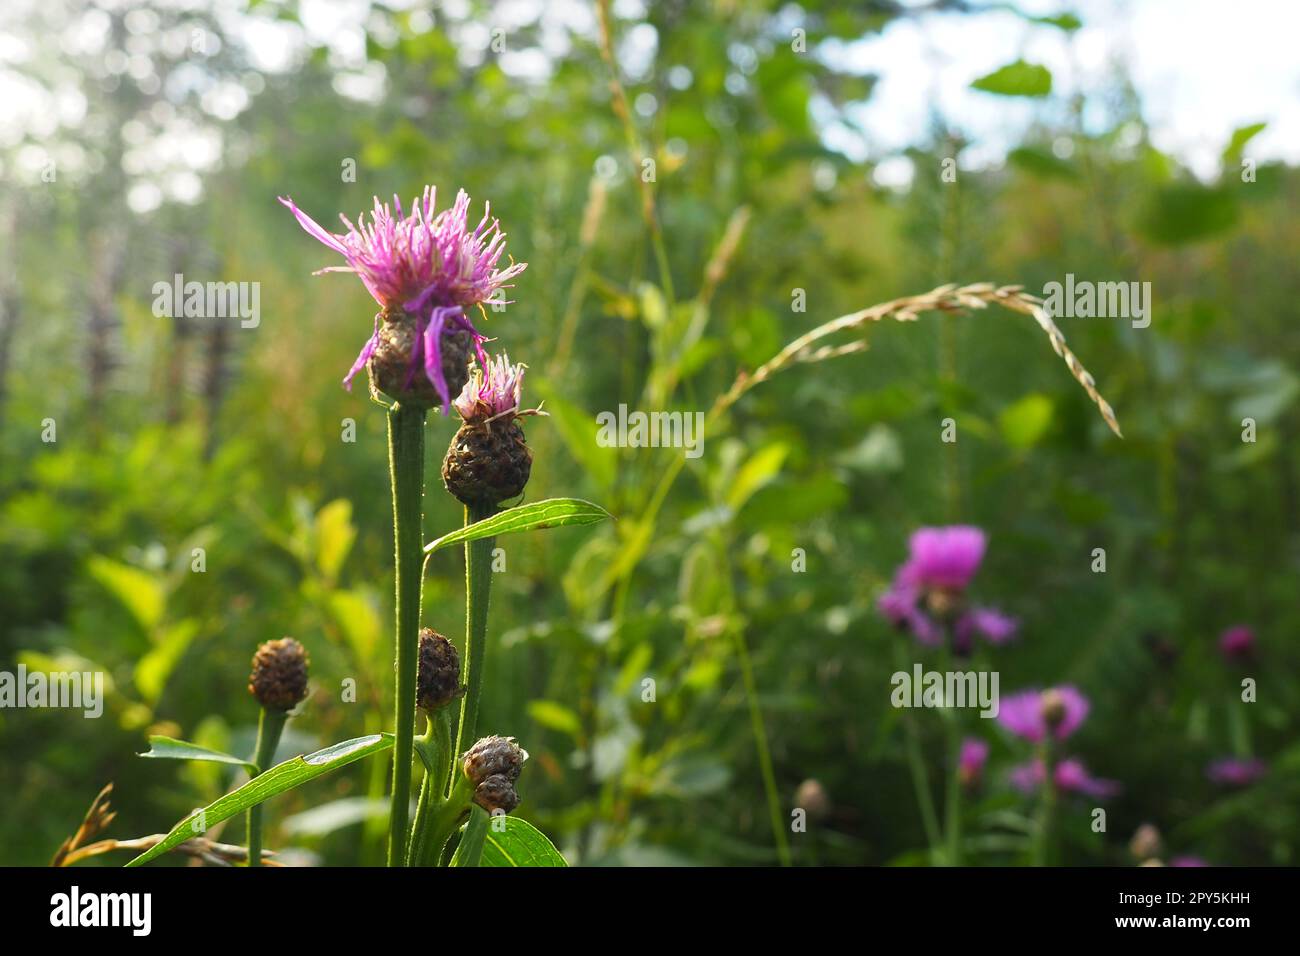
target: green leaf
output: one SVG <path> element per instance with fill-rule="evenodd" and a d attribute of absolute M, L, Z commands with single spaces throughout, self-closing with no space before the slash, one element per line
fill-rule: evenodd
<path fill-rule="evenodd" d="M 576 737 L 581 735 L 581 722 L 576 712 L 562 704 L 554 701 L 540 699 L 531 701 L 527 706 L 527 711 L 531 719 L 544 727 Z"/>
<path fill-rule="evenodd" d="M 1162 245 L 1176 245 L 1206 239 L 1231 229 L 1237 221 L 1238 211 L 1236 200 L 1232 193 L 1222 188 L 1213 188 L 1194 183 L 1178 183 L 1158 190 L 1149 201 L 1139 225 L 1143 233 L 1151 240 Z"/>
<path fill-rule="evenodd" d="M 971 82 L 971 88 L 999 95 L 1012 96 L 1043 97 L 1052 92 L 1052 75 L 1046 67 L 1019 60 Z"/>
<path fill-rule="evenodd" d="M 447 534 L 426 545 L 424 551 L 430 553 L 452 545 L 521 531 L 597 523 L 613 516 L 599 505 L 580 499 L 557 497 L 510 509 Z"/>
<path fill-rule="evenodd" d="M 557 393 L 556 389 L 548 382 L 539 379 L 530 381 L 530 387 L 545 399 L 546 409 L 570 452 L 587 474 L 603 488 L 612 487 L 616 478 L 617 462 L 617 449 L 600 445 L 597 440 L 599 427 L 594 417 Z"/>
<path fill-rule="evenodd" d="M 146 634 L 151 633 L 161 619 L 165 606 L 165 589 L 158 577 L 142 570 L 96 555 L 89 558 L 87 569 L 92 577 L 115 596 L 132 615 Z"/>
<path fill-rule="evenodd" d="M 1051 424 L 1053 413 L 1053 402 L 1047 395 L 1035 393 L 1027 395 L 1003 409 L 999 417 L 999 427 L 1006 443 L 1017 448 L 1029 448 L 1036 444 L 1043 438 Z"/>
<path fill-rule="evenodd" d="M 323 506 L 315 517 L 314 528 L 316 565 L 327 580 L 334 581 L 353 546 L 357 532 L 352 520 L 352 502 L 346 499 L 337 499 Z"/>
<path fill-rule="evenodd" d="M 311 754 L 290 759 L 253 778 L 241 787 L 188 816 L 174 827 L 163 841 L 129 862 L 128 867 L 139 866 L 152 860 L 190 839 L 203 834 L 208 828 L 274 796 L 365 757 L 388 750 L 393 746 L 393 736 L 385 733 L 365 736 L 341 742 Z"/>
<path fill-rule="evenodd" d="M 158 735 L 149 736 L 150 750 L 138 755 L 145 758 L 208 761 L 242 767 L 252 773 L 257 773 L 257 768 L 255 764 L 229 754 L 214 750 L 189 742 Z"/>
<path fill-rule="evenodd" d="M 151 705 L 156 705 L 170 676 L 199 630 L 199 622 L 193 619 L 187 619 L 167 629 L 161 640 L 137 662 L 134 672 L 134 681 L 144 700 Z"/>
<path fill-rule="evenodd" d="M 485 867 L 566 867 L 567 862 L 546 836 L 526 821 L 508 815 L 504 820 L 504 831 L 498 832 L 499 821 L 493 819 L 487 827 L 479 865 Z"/>
<path fill-rule="evenodd" d="M 753 454 L 739 470 L 727 494 L 727 504 L 733 511 L 739 511 L 754 493 L 769 482 L 780 470 L 791 449 L 790 445 L 784 442 L 776 441 L 766 446 Z"/>
<path fill-rule="evenodd" d="M 1264 121 L 1236 128 L 1223 152 L 1223 158 L 1231 163 L 1240 157 L 1249 141 L 1266 128 L 1268 124 Z"/>

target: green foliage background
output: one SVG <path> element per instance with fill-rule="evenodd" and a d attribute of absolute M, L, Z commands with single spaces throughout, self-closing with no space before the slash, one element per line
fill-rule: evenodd
<path fill-rule="evenodd" d="M 910 863 L 926 860 L 888 676 L 919 656 L 876 616 L 873 605 L 921 524 L 979 523 L 991 538 L 977 593 L 1022 619 L 1022 639 L 976 660 L 1001 672 L 1002 690 L 1072 681 L 1093 699 L 1093 715 L 1071 745 L 1096 773 L 1123 783 L 1099 835 L 1083 802 L 1067 803 L 1060 826 L 1067 863 L 1124 863 L 1137 824 L 1156 823 L 1171 851 L 1225 864 L 1293 864 L 1299 823 L 1296 650 L 1300 503 L 1298 171 L 1267 163 L 1241 182 L 1250 129 L 1226 143 L 1219 181 L 1205 184 L 1153 146 L 1131 86 L 1117 75 L 1105 130 L 1084 129 L 1077 103 L 1060 102 L 998 168 L 940 180 L 941 163 L 967 145 L 939 122 L 917 134 L 913 188 L 894 193 L 823 143 L 809 105 L 837 112 L 870 94 L 871 81 L 791 51 L 788 7 L 723 1 L 650 5 L 659 49 L 646 77 L 623 77 L 629 98 L 653 93 L 658 108 L 633 115 L 634 137 L 657 163 L 653 194 L 672 283 L 659 270 L 637 180 L 597 42 L 579 34 L 544 82 L 512 80 L 491 50 L 477 67 L 458 62 L 453 18 L 372 7 L 367 55 L 387 71 L 386 95 L 376 105 L 339 95 L 323 48 L 288 73 L 261 76 L 247 110 L 218 121 L 194 91 L 170 100 L 175 114 L 220 128 L 224 148 L 198 202 L 137 215 L 127 208 L 129 133 L 164 97 L 52 46 L 25 67 L 39 83 L 72 66 L 88 99 L 87 122 L 62 133 L 100 168 L 33 185 L 5 175 L 0 201 L 14 227 L 0 237 L 5 328 L 0 399 L 0 668 L 102 669 L 112 685 L 102 719 L 56 710 L 0 710 L 0 861 L 44 864 L 105 782 L 114 781 L 117 838 L 160 832 L 243 779 L 236 767 L 136 760 L 152 733 L 249 755 L 257 716 L 245 677 L 256 644 L 291 633 L 311 650 L 314 695 L 284 736 L 283 757 L 391 727 L 391 519 L 382 410 L 339 382 L 370 331 L 374 306 L 357 281 L 310 271 L 333 262 L 274 199 L 287 194 L 321 221 L 436 183 L 444 205 L 461 186 L 501 218 L 513 256 L 529 262 L 507 309 L 480 326 L 531 368 L 525 390 L 552 414 L 526 423 L 536 460 L 526 499 L 579 496 L 607 506 L 618 522 L 503 539 L 508 568 L 495 576 L 482 730 L 515 735 L 530 752 L 519 814 L 549 834 L 573 864 L 771 864 L 777 861 L 744 676 L 748 656 L 784 821 L 802 780 L 818 779 L 830 811 L 790 841 L 796 864 Z M 1150 329 L 1098 318 L 1060 321 L 1125 428 L 1115 440 L 1029 319 L 996 309 L 870 329 L 870 351 L 781 374 L 746 397 L 649 518 L 656 482 L 679 450 L 599 449 L 594 416 L 621 404 L 697 411 L 801 332 L 842 313 L 949 282 L 993 281 L 1037 290 L 1068 273 L 1096 281 L 1150 281 L 1155 311 Z M 313 782 L 270 804 L 268 844 L 332 865 L 382 861 L 386 765 L 373 759 Z M 1003 781 L 1022 749 L 988 725 L 993 751 L 983 794 L 966 812 L 974 862 L 1022 863 L 1015 823 L 1033 808 Z M 260 283 L 260 326 L 154 317 L 152 285 L 173 275 Z M 453 548 L 434 556 L 425 592 L 426 624 L 455 637 L 464 629 L 462 556 Z M 809 46 L 881 30 L 887 6 L 800 3 Z M 1239 674 L 1218 657 L 1216 637 L 1238 622 L 1257 630 L 1259 702 L 1239 703 Z M 1265 757 L 1271 772 L 1245 791 L 1225 792 L 1205 780 L 1206 762 L 1229 753 Z M 459 526 L 462 513 L 432 477 L 425 506 L 427 541 Z M 230 38 L 202 66 L 214 78 L 252 84 L 239 44 Z M 980 81 L 993 97 L 1002 81 L 1053 103 L 1037 72 L 1020 63 Z M 53 3 L 17 26 L 36 44 L 70 13 Z M 745 230 L 724 270 L 706 271 L 730 223 Z M 454 427 L 435 418 L 427 431 L 432 476 Z M 932 774 L 943 761 L 938 725 L 919 719 Z M 295 3 L 252 2 L 251 14 L 295 22 Z M 165 79 L 194 58 L 153 53 L 153 71 Z M 159 9 L 161 27 L 223 20 Z M 695 315 L 707 322 L 697 345 L 677 348 Z M 509 35 L 511 50 L 539 42 L 528 26 Z M 944 417 L 959 423 L 955 446 L 937 440 Z M 111 12 L 112 44 L 127 44 L 121 12 Z M 490 4 L 470 4 L 467 18 L 491 23 Z M 1106 574 L 1089 571 L 1095 547 L 1107 549 Z M 673 65 L 689 66 L 689 86 L 668 82 Z M 634 24 L 614 18 L 615 46 Z"/>

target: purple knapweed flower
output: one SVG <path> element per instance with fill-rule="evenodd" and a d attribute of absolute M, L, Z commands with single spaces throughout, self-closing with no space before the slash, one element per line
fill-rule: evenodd
<path fill-rule="evenodd" d="M 465 312 L 490 300 L 526 268 L 526 263 L 514 263 L 503 269 L 496 268 L 505 250 L 505 234 L 500 231 L 498 221 L 489 217 L 489 206 L 477 227 L 469 231 L 467 220 L 470 199 L 462 189 L 451 208 L 434 214 L 436 190 L 427 185 L 421 198 L 417 198 L 409 215 L 404 215 L 400 201 L 394 196 L 393 211 L 376 197 L 369 221 L 359 215 L 357 225 L 339 215 L 348 232 L 332 235 L 286 197 L 279 197 L 307 233 L 342 256 L 346 265 L 325 267 L 318 273 L 338 271 L 355 273 L 387 314 L 399 311 L 414 317 L 416 323 L 411 343 L 406 388 L 418 374 L 424 374 L 437 392 L 446 415 L 451 398 L 442 363 L 442 336 L 461 330 L 472 335 L 481 363 L 486 361 L 481 348 L 482 339 Z M 380 340 L 380 316 L 376 316 L 374 331 L 343 381 L 346 387 L 371 358 Z"/>
<path fill-rule="evenodd" d="M 1043 742 L 1050 728 L 1057 741 L 1069 737 L 1082 723 L 1090 710 L 1089 700 L 1074 687 L 1067 685 L 1042 691 L 1032 689 L 1013 694 L 1001 700 L 997 720 L 1001 725 L 1014 734 L 1033 743 Z"/>
<path fill-rule="evenodd" d="M 476 367 L 461 393 L 453 402 L 454 406 L 464 420 L 470 423 L 483 423 L 509 415 L 526 414 L 520 412 L 523 378 L 527 366 L 522 364 L 512 365 L 507 354 L 503 354 L 489 358 L 485 370 Z"/>
<path fill-rule="evenodd" d="M 896 626 L 910 631 L 921 643 L 934 646 L 943 642 L 942 620 L 951 622 L 955 651 L 968 654 L 977 635 L 994 644 L 1003 644 L 1014 636 L 1018 625 L 1014 619 L 990 608 L 965 606 L 965 593 L 982 561 L 986 545 L 985 533 L 972 525 L 918 529 L 909 539 L 909 558 L 899 568 L 890 587 L 878 600 L 878 611 Z"/>
<path fill-rule="evenodd" d="M 1228 757 L 1212 761 L 1206 768 L 1207 778 L 1214 783 L 1230 787 L 1246 787 L 1263 777 L 1267 771 L 1266 763 L 1257 758 L 1242 758 Z"/>
<path fill-rule="evenodd" d="M 1099 799 L 1111 797 L 1119 792 L 1120 786 L 1116 781 L 1093 777 L 1082 762 L 1076 758 L 1068 758 L 1055 765 L 1053 776 L 1055 787 L 1061 792 L 1081 794 Z M 1025 793 L 1031 793 L 1044 785 L 1046 777 L 1045 767 L 1042 760 L 1037 759 L 1011 769 L 1010 781 L 1013 786 Z"/>
<path fill-rule="evenodd" d="M 1236 662 L 1247 660 L 1252 657 L 1255 646 L 1255 635 L 1250 628 L 1243 626 L 1235 626 L 1224 631 L 1219 638 L 1219 648 L 1222 655 L 1229 661 Z"/>
<path fill-rule="evenodd" d="M 959 753 L 958 766 L 958 772 L 961 783 L 969 788 L 980 781 L 986 763 L 990 748 L 987 742 L 977 738 L 967 738 L 962 742 Z"/>

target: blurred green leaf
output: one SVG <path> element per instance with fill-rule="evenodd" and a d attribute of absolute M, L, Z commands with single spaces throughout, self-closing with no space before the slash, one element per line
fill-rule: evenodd
<path fill-rule="evenodd" d="M 1052 75 L 1046 67 L 1019 60 L 971 82 L 971 88 L 999 95 L 1010 96 L 1043 97 L 1049 95 L 1052 89 Z"/>
<path fill-rule="evenodd" d="M 548 381 L 540 379 L 532 383 L 544 400 L 552 422 L 556 425 L 567 448 L 584 471 L 604 490 L 613 487 L 617 470 L 617 452 L 615 448 L 602 446 L 597 442 L 598 425 L 594 417 L 560 395 Z"/>
<path fill-rule="evenodd" d="M 559 498 L 545 500 L 512 508 L 443 536 L 426 545 L 423 551 L 430 553 L 455 544 L 522 531 L 571 526 L 590 525 L 613 517 L 609 512 L 595 504 L 581 499 Z"/>
<path fill-rule="evenodd" d="M 187 619 L 168 628 L 156 645 L 137 661 L 134 673 L 134 682 L 142 697 L 151 705 L 157 703 L 172 673 L 199 630 L 199 621 Z"/>
<path fill-rule="evenodd" d="M 1264 121 L 1236 128 L 1223 152 L 1223 160 L 1230 164 L 1240 158 L 1248 142 L 1266 128 L 1268 124 Z"/>
<path fill-rule="evenodd" d="M 337 579 L 339 572 L 351 549 L 356 537 L 356 529 L 352 522 L 352 502 L 346 499 L 336 499 L 320 509 L 315 518 L 316 563 L 323 576 L 331 582 Z"/>
<path fill-rule="evenodd" d="M 1227 190 L 1188 183 L 1160 187 L 1150 198 L 1138 224 L 1141 231 L 1148 238 L 1159 245 L 1177 245 L 1214 237 L 1231 229 L 1238 220 L 1238 208 L 1235 196 Z"/>
<path fill-rule="evenodd" d="M 140 866 L 164 854 L 189 839 L 202 835 L 208 828 L 276 795 L 368 756 L 388 750 L 393 746 L 393 735 L 383 733 L 347 740 L 308 755 L 293 758 L 266 771 L 235 790 L 185 818 L 172 829 L 164 840 L 127 863 L 128 867 Z"/>
<path fill-rule="evenodd" d="M 1054 406 L 1052 400 L 1046 395 L 1036 393 L 1025 396 L 1003 410 L 999 416 L 999 428 L 1004 440 L 1014 448 L 1028 448 L 1037 444 L 1047 432 L 1051 424 Z"/>
<path fill-rule="evenodd" d="M 163 584 L 157 576 L 99 555 L 92 555 L 87 566 L 91 576 L 117 598 L 132 615 L 146 634 L 150 634 L 160 622 L 165 608 L 166 598 Z"/>
<path fill-rule="evenodd" d="M 564 733 L 576 738 L 581 735 L 581 722 L 577 713 L 567 706 L 554 701 L 540 699 L 531 701 L 527 706 L 527 711 L 531 719 L 544 727 Z"/>
<path fill-rule="evenodd" d="M 791 449 L 788 443 L 778 441 L 765 446 L 753 454 L 739 470 L 731 484 L 726 496 L 727 505 L 734 511 L 739 511 L 752 495 L 778 474 Z"/>

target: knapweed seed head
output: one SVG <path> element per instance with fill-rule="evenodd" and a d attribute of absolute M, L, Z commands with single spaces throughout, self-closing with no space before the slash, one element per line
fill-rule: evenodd
<path fill-rule="evenodd" d="M 307 697 L 309 659 L 305 648 L 291 636 L 263 643 L 257 650 L 253 658 L 249 690 L 265 710 L 288 712 Z"/>
<path fill-rule="evenodd" d="M 435 213 L 436 190 L 428 185 L 407 216 L 396 196 L 392 207 L 375 199 L 371 217 L 359 216 L 356 224 L 340 215 L 347 232 L 331 234 L 286 197 L 279 198 L 307 233 L 343 257 L 346 264 L 319 270 L 355 273 L 381 307 L 374 330 L 343 382 L 349 386 L 354 376 L 369 364 L 373 385 L 396 399 L 429 407 L 431 393 L 447 412 L 452 396 L 463 388 L 465 363 L 459 354 L 444 362 L 444 350 L 466 352 L 464 339 L 449 345 L 447 339 L 457 332 L 465 333 L 474 349 L 481 349 L 481 337 L 466 312 L 487 302 L 503 303 L 504 290 L 527 267 L 525 262 L 498 268 L 505 251 L 505 235 L 488 209 L 475 229 L 468 228 L 469 197 L 461 190 L 451 208 Z"/>
<path fill-rule="evenodd" d="M 518 420 L 522 416 L 541 413 L 537 409 L 521 410 L 522 384 L 526 365 L 512 365 L 506 354 L 489 359 L 484 368 L 475 368 L 454 405 L 465 421 L 453 438 L 443 464 L 442 475 L 446 489 L 465 505 L 492 506 L 521 494 L 531 474 L 532 456 Z"/>
<path fill-rule="evenodd" d="M 490 814 L 499 811 L 508 813 L 518 806 L 520 799 L 512 781 L 502 773 L 487 776 L 475 789 L 472 801 Z"/>
<path fill-rule="evenodd" d="M 461 696 L 459 656 L 455 647 L 448 639 L 430 628 L 423 628 L 419 635 L 417 679 L 417 705 L 431 714 Z"/>
<path fill-rule="evenodd" d="M 479 739 L 464 755 L 462 761 L 463 773 L 476 786 L 492 775 L 505 775 L 512 783 L 518 780 L 524 763 L 528 758 L 527 752 L 517 745 L 512 737 L 503 737 L 495 735 Z"/>

